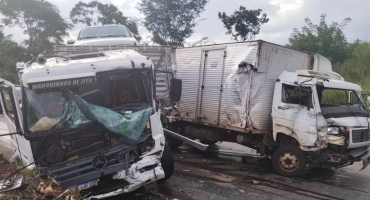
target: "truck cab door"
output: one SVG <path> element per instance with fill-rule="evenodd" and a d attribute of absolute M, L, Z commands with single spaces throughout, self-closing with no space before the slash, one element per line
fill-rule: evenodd
<path fill-rule="evenodd" d="M 315 146 L 315 143 L 318 137 L 318 132 L 317 128 L 322 121 L 318 117 L 317 112 L 315 109 L 313 92 L 315 88 L 308 86 L 302 86 L 286 84 L 276 83 L 276 88 L 274 96 L 274 101 L 272 109 L 273 126 L 274 138 L 276 140 L 277 133 L 282 133 L 294 137 L 301 145 L 308 146 Z"/>
<path fill-rule="evenodd" d="M 18 92 L 16 87 L 10 82 L 0 78 L 0 98 L 4 116 L 5 123 L 7 124 L 9 134 L 10 133 L 19 133 L 10 136 L 13 147 L 20 153 L 23 164 L 27 165 L 33 161 L 33 156 L 31 148 L 30 142 L 24 138 L 23 133 L 23 128 L 21 106 L 21 99 Z"/>

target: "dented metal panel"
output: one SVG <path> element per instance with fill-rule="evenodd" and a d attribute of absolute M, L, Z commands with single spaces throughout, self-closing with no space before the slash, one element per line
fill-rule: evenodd
<path fill-rule="evenodd" d="M 220 123 L 223 127 L 228 128 L 233 127 L 238 129 L 242 131 L 247 125 L 247 113 L 248 111 L 247 106 L 250 88 L 250 74 L 245 72 L 238 72 L 238 66 L 241 61 L 244 61 L 252 65 L 256 65 L 258 49 L 258 42 L 248 42 L 246 43 L 236 43 L 227 45 L 227 50 L 226 55 L 223 85 L 225 86 L 225 90 L 223 90 L 222 97 L 221 110 Z"/>

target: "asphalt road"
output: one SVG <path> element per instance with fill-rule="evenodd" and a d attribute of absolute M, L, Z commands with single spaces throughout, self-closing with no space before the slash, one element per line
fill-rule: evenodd
<path fill-rule="evenodd" d="M 131 199 L 135 200 L 148 199 L 158 200 L 165 199 L 172 200 L 176 199 L 183 200 L 195 200 L 202 199 L 222 200 L 257 199 L 261 200 L 268 199 L 320 199 L 318 200 L 331 199 L 337 200 L 344 199 L 370 199 L 370 167 L 360 172 L 361 163 L 356 163 L 351 166 L 337 170 L 323 169 L 308 170 L 302 176 L 295 178 L 288 178 L 277 175 L 273 170 L 271 165 L 268 161 L 250 157 L 243 159 L 239 156 L 245 156 L 245 154 L 253 154 L 254 152 L 247 148 L 238 145 L 227 143 L 222 143 L 212 148 L 214 149 L 233 150 L 239 152 L 236 156 L 217 156 L 213 153 L 207 152 L 201 152 L 191 147 L 183 146 L 178 150 L 173 151 L 175 162 L 175 172 L 173 176 L 163 184 L 157 186 L 156 189 L 146 192 L 138 191 L 134 193 L 110 199 Z M 0 130 L 3 129 L 4 124 L 0 124 Z"/>

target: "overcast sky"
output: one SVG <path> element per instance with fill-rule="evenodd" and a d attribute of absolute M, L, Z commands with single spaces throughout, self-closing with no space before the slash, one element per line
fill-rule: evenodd
<path fill-rule="evenodd" d="M 205 18 L 205 20 L 200 22 L 195 29 L 195 33 L 191 37 L 188 42 L 196 41 L 201 38 L 207 36 L 209 40 L 218 43 L 227 42 L 231 42 L 230 36 L 224 34 L 226 31 L 217 15 L 219 11 L 230 14 L 242 5 L 249 9 L 262 9 L 267 15 L 270 20 L 268 23 L 263 25 L 257 39 L 261 39 L 278 44 L 285 45 L 288 41 L 289 36 L 292 32 L 293 28 L 299 28 L 304 26 L 304 18 L 310 18 L 315 24 L 319 22 L 319 18 L 321 14 L 326 13 L 328 22 L 336 21 L 341 22 L 346 16 L 354 19 L 344 30 L 348 40 L 351 42 L 356 39 L 369 41 L 370 37 L 370 25 L 369 10 L 370 2 L 361 0 L 290 0 L 210 0 L 209 4 L 205 8 L 206 10 L 202 13 L 200 18 Z M 100 0 L 100 2 L 107 3 L 112 3 L 122 10 L 125 16 L 139 17 L 143 17 L 136 8 L 137 4 L 140 0 Z M 47 0 L 58 6 L 63 17 L 69 20 L 69 13 L 72 8 L 79 0 Z M 9 29 L 4 30 L 8 34 L 13 34 L 13 39 L 17 41 L 22 41 L 25 37 L 19 29 L 15 28 Z M 77 24 L 74 29 L 70 31 L 70 38 L 76 37 L 78 31 L 82 26 Z M 151 34 L 143 27 L 139 27 L 139 33 L 144 36 Z M 84 0 L 83 1 L 88 2 L 91 0 Z"/>

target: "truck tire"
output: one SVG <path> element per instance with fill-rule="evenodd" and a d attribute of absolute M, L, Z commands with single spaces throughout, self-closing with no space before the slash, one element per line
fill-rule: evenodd
<path fill-rule="evenodd" d="M 304 153 L 299 147 L 288 145 L 287 146 L 283 146 L 278 148 L 274 153 L 272 157 L 272 162 L 274 170 L 279 174 L 283 176 L 291 177 L 298 176 L 305 170 L 306 166 L 306 157 Z"/>
<path fill-rule="evenodd" d="M 173 175 L 174 169 L 174 161 L 172 153 L 170 148 L 168 144 L 166 142 L 164 149 L 161 159 L 161 164 L 165 174 L 165 178 L 160 180 L 159 181 L 159 182 L 163 182 L 167 180 Z"/>
<path fill-rule="evenodd" d="M 176 149 L 180 147 L 183 143 L 183 141 L 177 138 L 170 136 L 165 136 L 166 140 L 168 144 L 171 149 Z"/>

